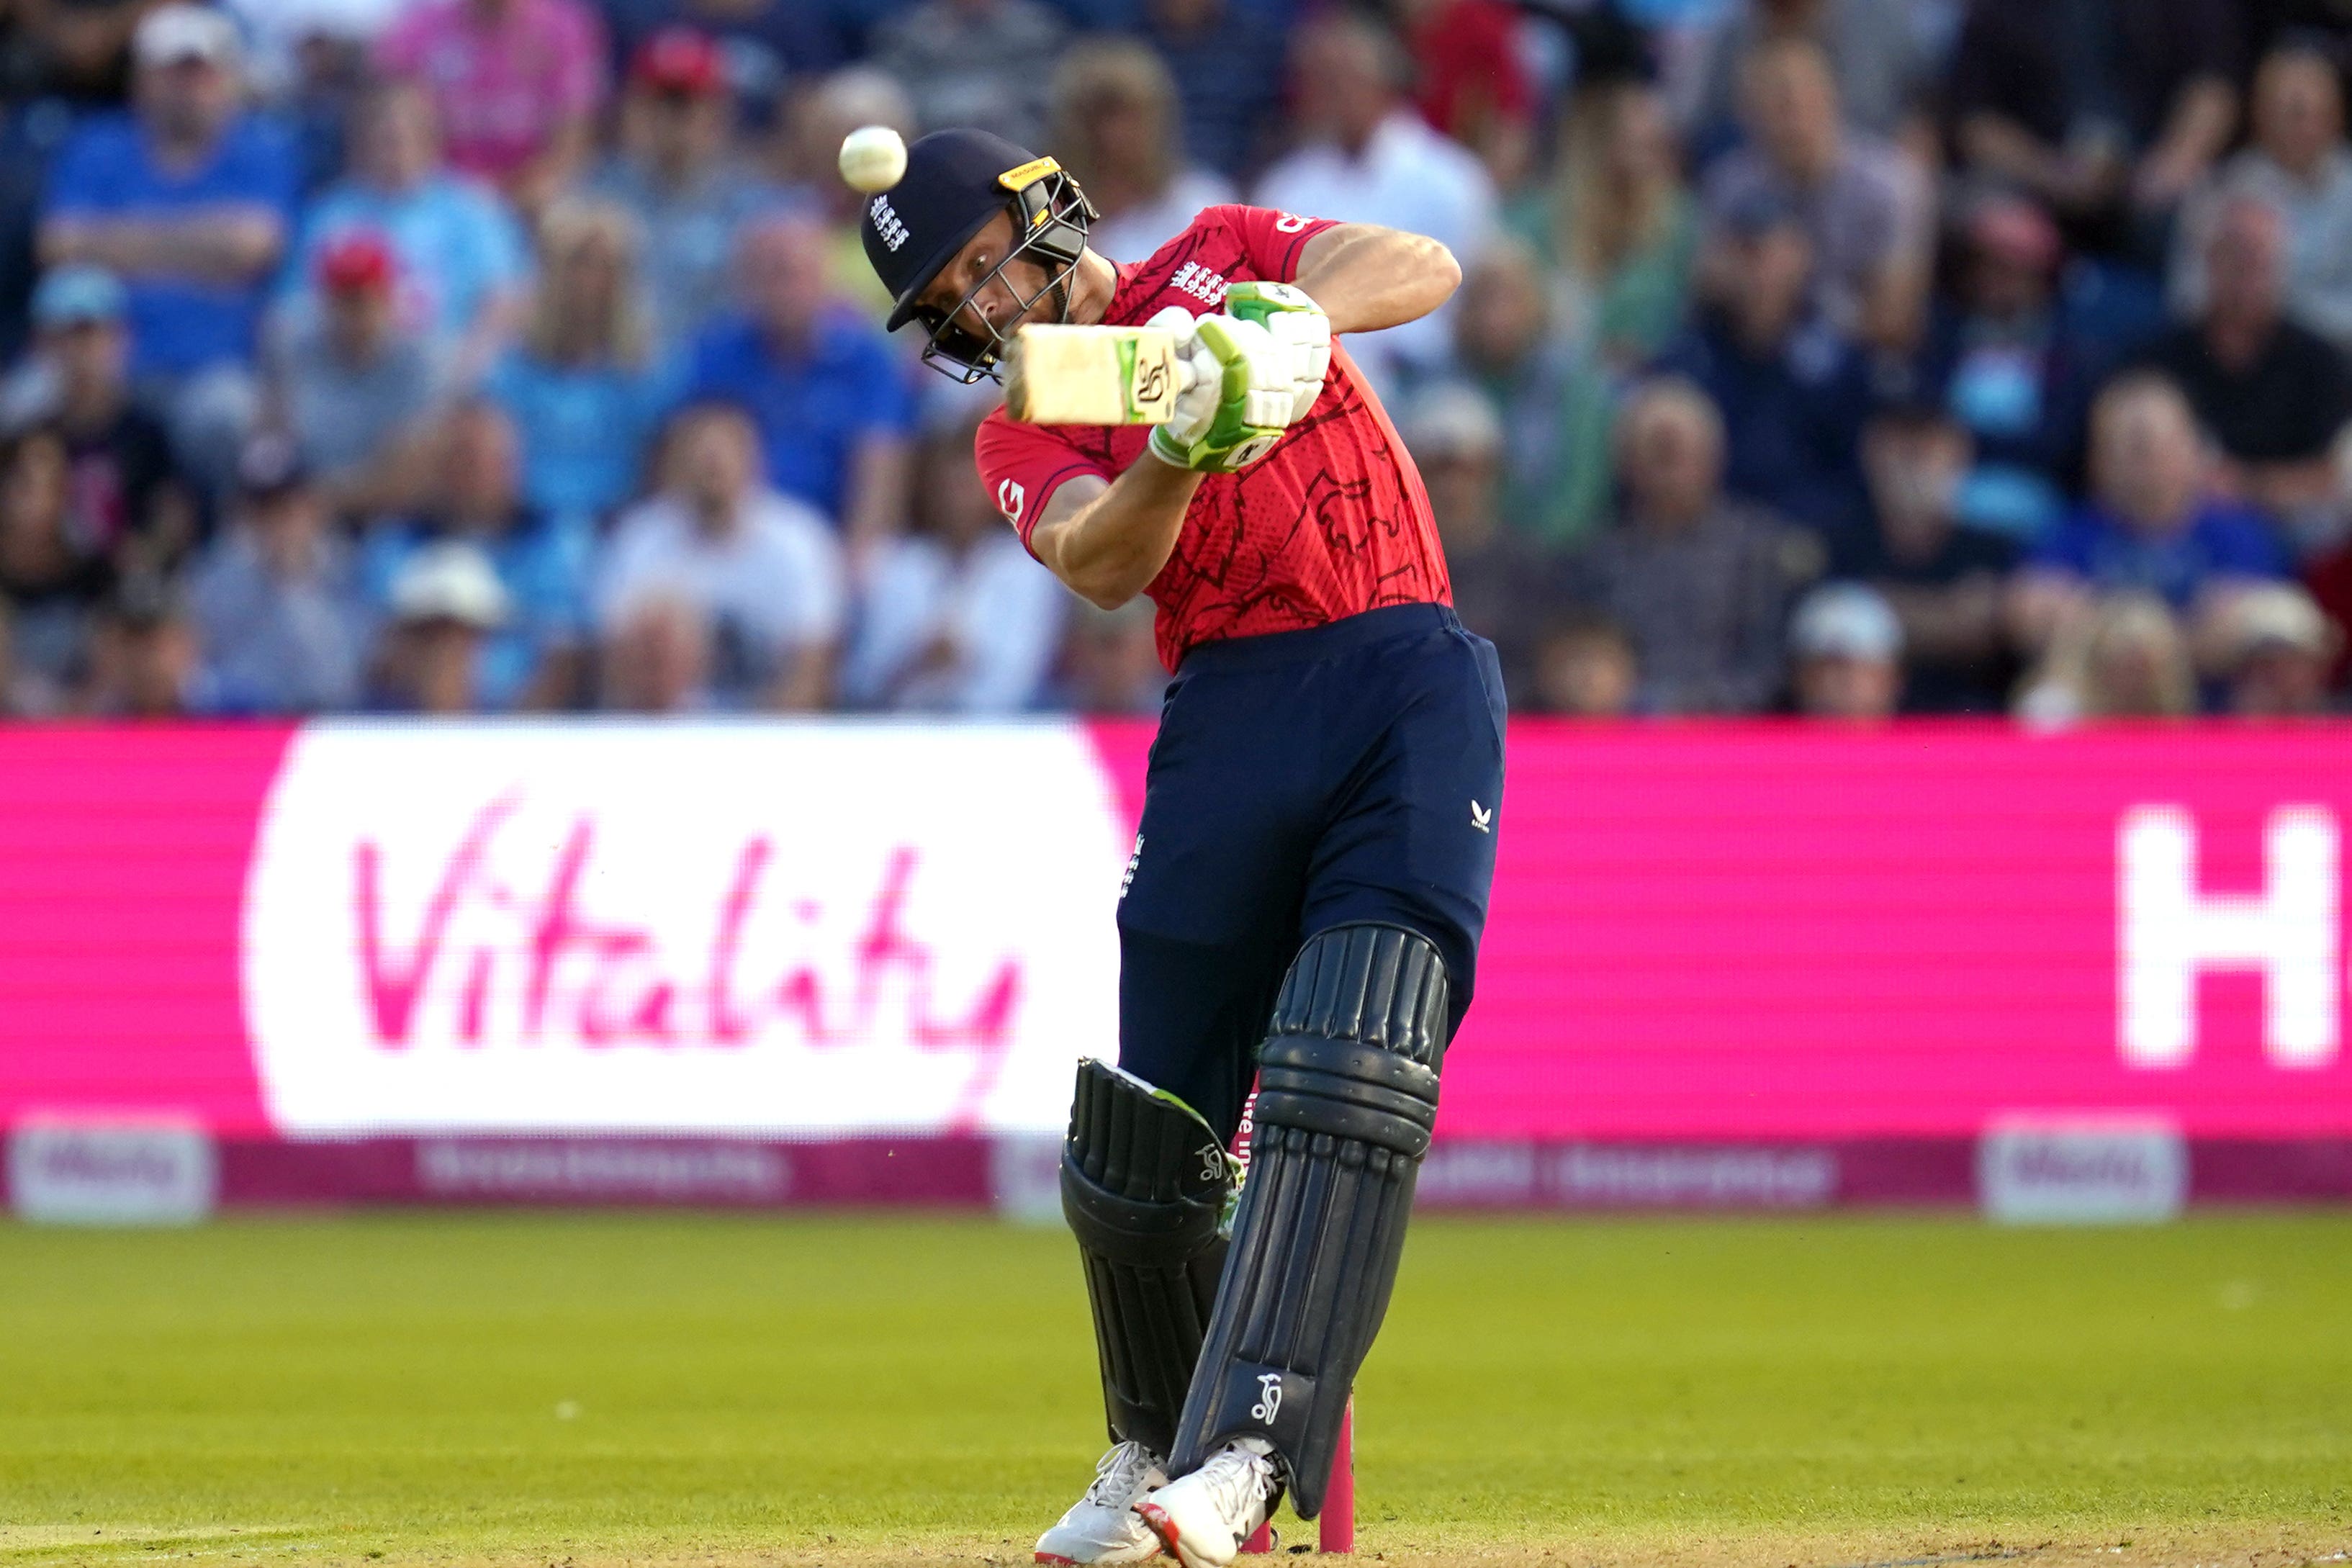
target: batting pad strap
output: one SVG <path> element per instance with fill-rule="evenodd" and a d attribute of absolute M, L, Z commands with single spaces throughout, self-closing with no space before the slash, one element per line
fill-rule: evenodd
<path fill-rule="evenodd" d="M 1223 1203 L 1222 1190 L 1213 1200 L 1129 1198 L 1095 1184 L 1066 1147 L 1062 1189 L 1065 1216 L 1087 1250 L 1110 1262 L 1150 1266 L 1173 1256 L 1189 1256 L 1216 1242 Z"/>
<path fill-rule="evenodd" d="M 1269 1026 L 1270 1041 L 1292 1034 L 1355 1042 L 1408 1058 L 1434 1071 L 1441 1067 L 1447 1037 L 1449 986 L 1443 957 L 1428 938 L 1405 927 L 1366 923 L 1335 927 L 1316 934 L 1305 944 L 1286 975 Z"/>
<path fill-rule="evenodd" d="M 1378 1145 L 1416 1158 L 1428 1147 L 1437 1109 L 1438 1075 L 1417 1062 L 1382 1049 L 1304 1037 L 1268 1041 L 1261 1054 L 1260 1094 L 1255 1115 L 1258 1125 L 1297 1128 Z"/>

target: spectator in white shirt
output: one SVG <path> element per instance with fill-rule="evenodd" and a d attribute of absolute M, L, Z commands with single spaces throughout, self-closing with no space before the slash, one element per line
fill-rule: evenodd
<path fill-rule="evenodd" d="M 748 416 L 730 405 L 704 403 L 683 409 L 670 429 L 659 495 L 622 516 L 608 545 L 594 598 L 609 694 L 616 705 L 646 708 L 682 706 L 807 710 L 822 707 L 828 698 L 846 593 L 839 545 L 822 515 L 776 492 L 761 478 L 759 439 Z M 677 678 L 681 669 L 698 672 L 691 690 Z"/>
<path fill-rule="evenodd" d="M 1089 245 L 1116 262 L 1141 262 L 1184 228 L 1205 207 L 1234 202 L 1237 193 L 1223 176 L 1183 160 L 1175 83 L 1159 56 L 1139 42 L 1090 38 L 1066 53 L 1054 80 L 1054 131 L 1051 143 L 1103 216 L 1090 227 Z"/>
<path fill-rule="evenodd" d="M 1037 706 L 1051 668 L 1070 596 L 1004 525 L 970 459 L 978 419 L 957 418 L 929 435 L 921 451 L 914 532 L 885 543 L 858 598 L 857 624 L 845 661 L 840 691 L 845 703 L 862 708 L 972 713 L 1014 713 Z"/>
<path fill-rule="evenodd" d="M 1337 12 L 1301 27 L 1292 54 L 1297 109 L 1307 142 L 1268 170 L 1255 190 L 1256 204 L 1304 216 L 1375 224 L 1427 236 L 1446 245 L 1465 267 L 1475 261 L 1495 226 L 1496 198 L 1485 165 L 1473 153 L 1430 127 L 1405 100 L 1401 90 L 1406 68 L 1394 37 L 1373 21 Z M 1399 328 L 1349 339 L 1349 352 L 1382 391 L 1395 387 L 1401 372 L 1436 363 L 1446 353 L 1451 307 Z"/>

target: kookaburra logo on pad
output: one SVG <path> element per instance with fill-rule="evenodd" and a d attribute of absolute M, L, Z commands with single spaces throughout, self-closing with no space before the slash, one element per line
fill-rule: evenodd
<path fill-rule="evenodd" d="M 1259 1374 L 1258 1380 L 1261 1389 L 1261 1401 L 1251 1408 L 1250 1415 L 1270 1427 L 1275 1423 L 1282 1398 L 1283 1390 L 1281 1374 L 1276 1373 Z"/>

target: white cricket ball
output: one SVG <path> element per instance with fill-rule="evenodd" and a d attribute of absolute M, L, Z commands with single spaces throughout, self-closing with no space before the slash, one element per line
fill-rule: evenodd
<path fill-rule="evenodd" d="M 845 139 L 839 151 L 838 164 L 843 180 L 851 187 L 867 195 L 887 191 L 900 182 L 908 164 L 908 149 L 899 132 L 887 125 L 867 125 L 853 131 Z"/>

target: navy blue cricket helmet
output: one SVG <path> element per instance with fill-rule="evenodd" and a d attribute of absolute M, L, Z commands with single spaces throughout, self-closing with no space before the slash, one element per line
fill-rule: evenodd
<path fill-rule="evenodd" d="M 1016 258 L 1037 262 L 1046 274 L 1045 285 L 1025 298 L 1014 290 L 1023 315 L 1048 295 L 1057 297 L 1057 310 L 1066 317 L 1069 279 L 1086 247 L 1089 224 L 1098 216 L 1074 178 L 1049 156 L 1038 156 L 989 132 L 958 128 L 926 134 L 908 147 L 907 170 L 895 187 L 867 197 L 859 227 L 866 257 L 893 298 L 890 330 L 919 321 L 928 332 L 924 362 L 965 383 L 999 375 L 998 364 L 1011 341 L 977 310 L 964 308 Z M 918 298 L 983 226 L 1001 212 L 1012 217 L 1013 237 L 1004 256 L 949 311 L 918 303 Z"/>

